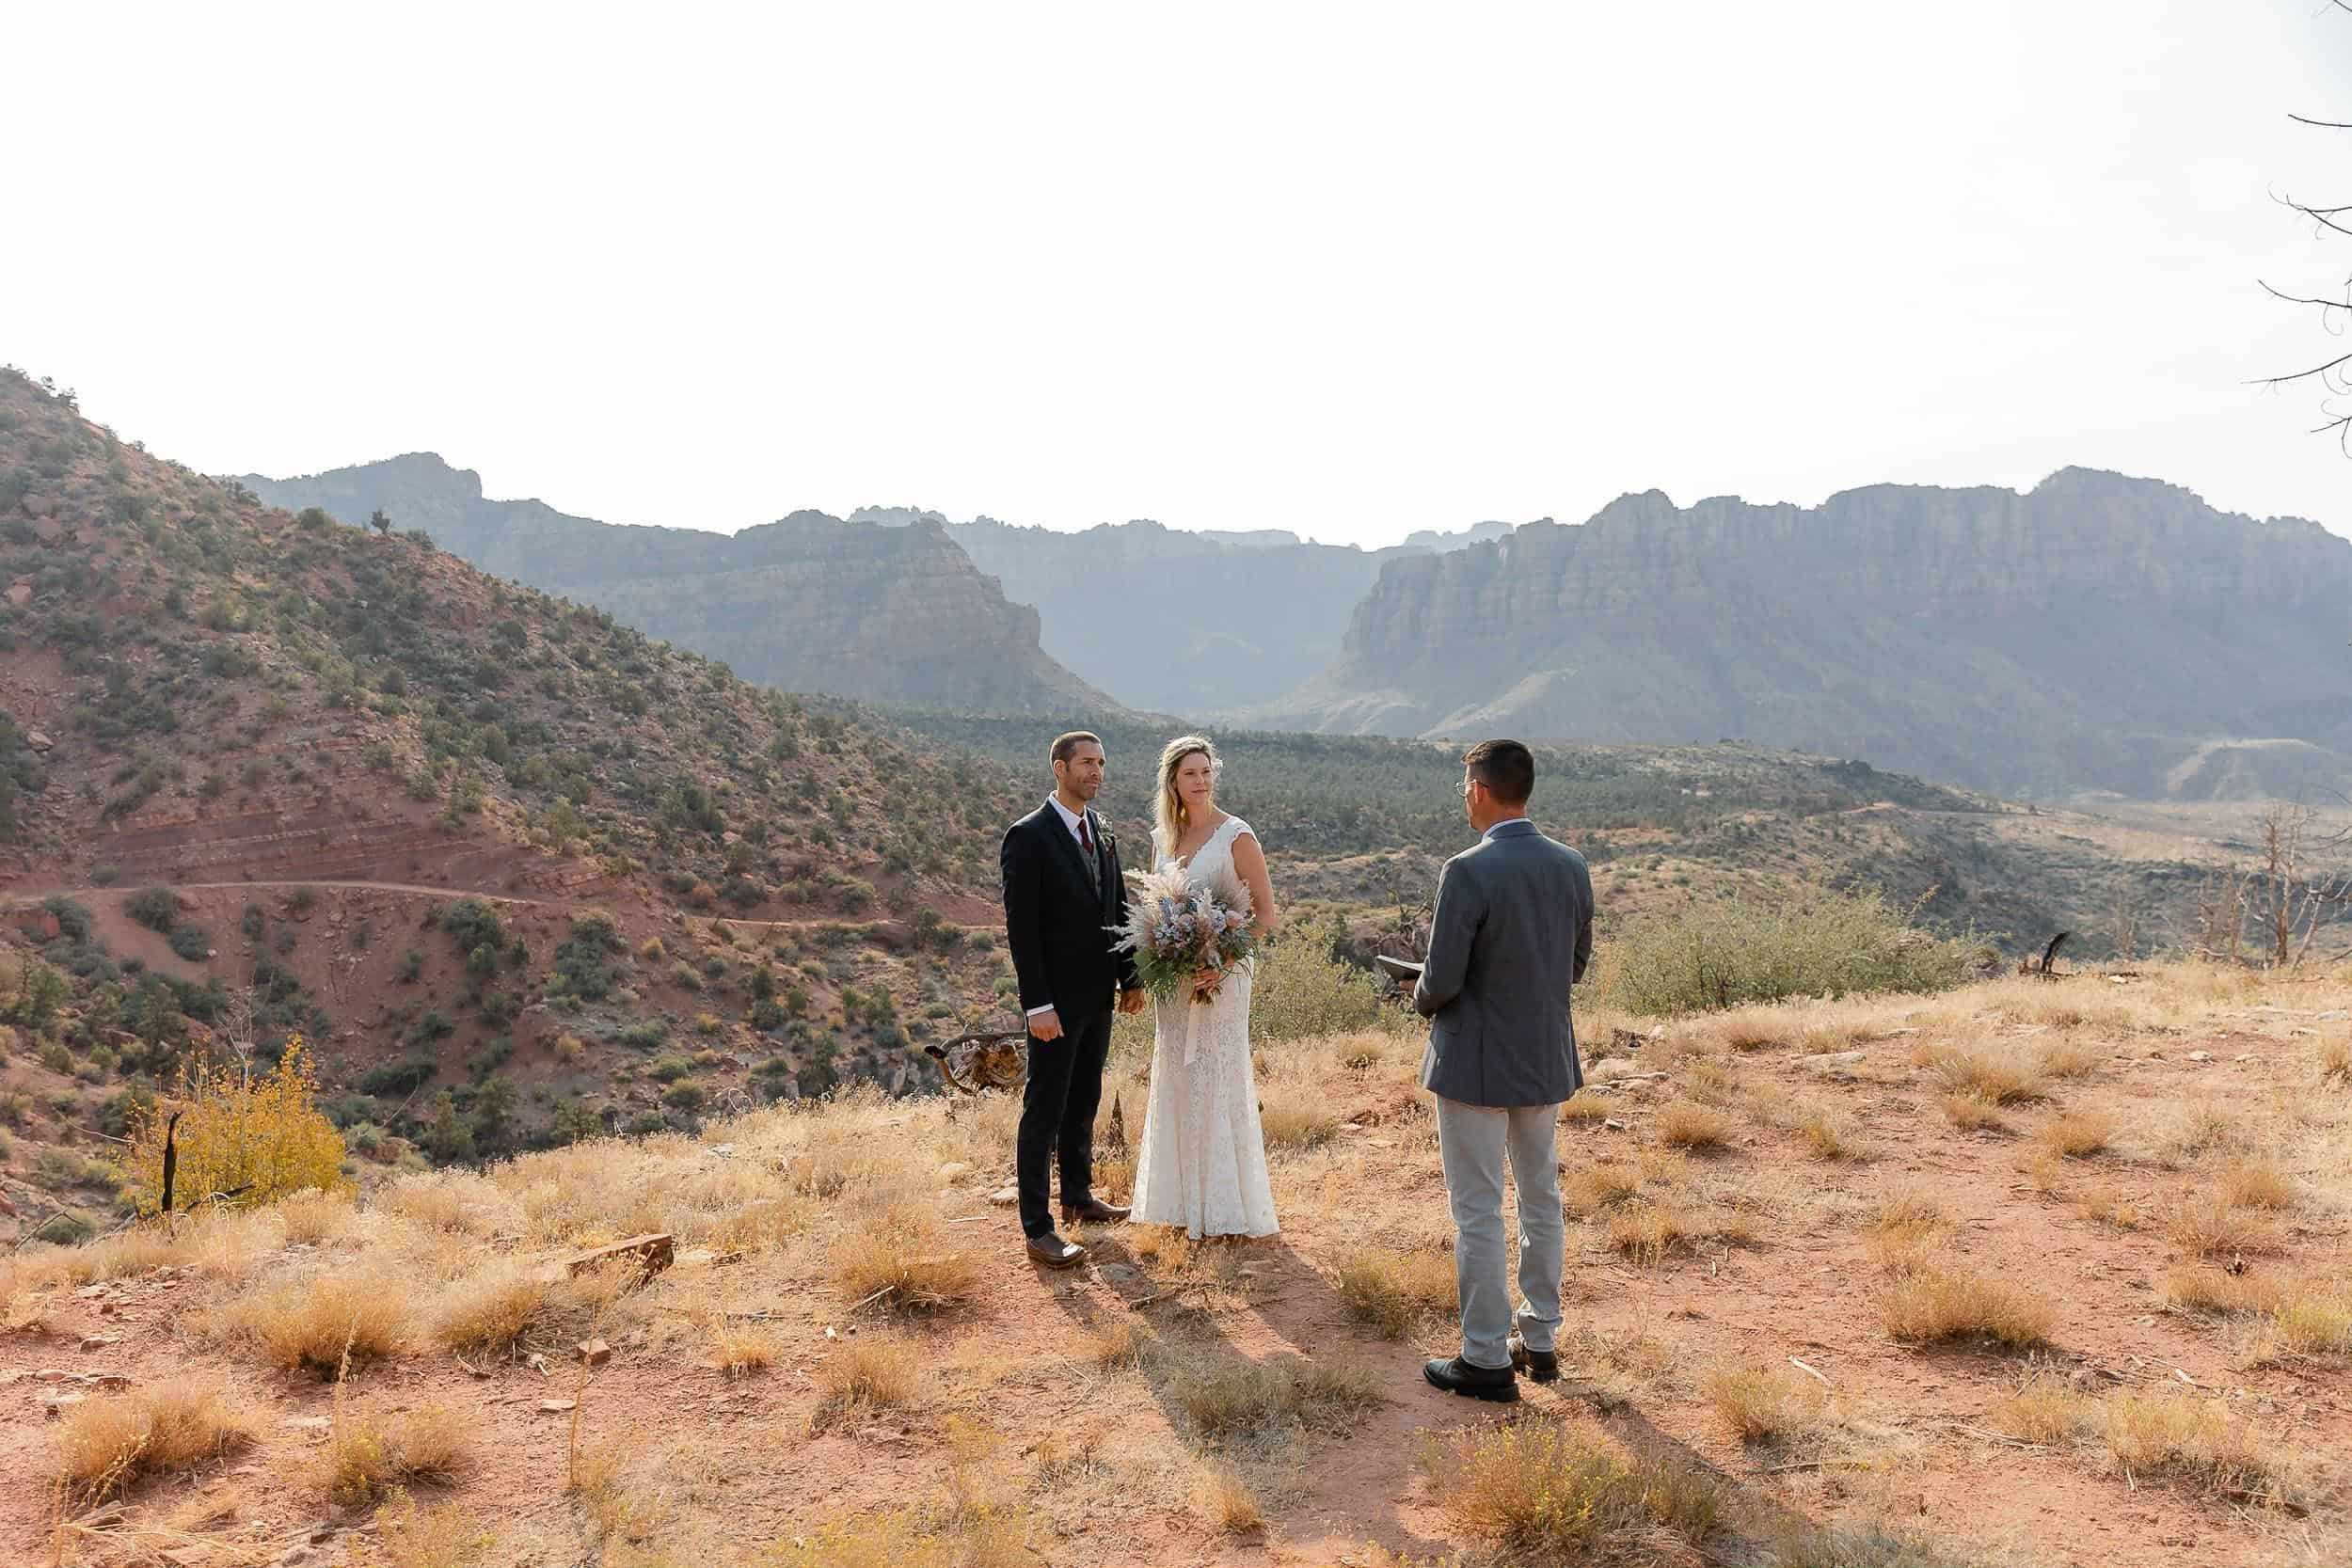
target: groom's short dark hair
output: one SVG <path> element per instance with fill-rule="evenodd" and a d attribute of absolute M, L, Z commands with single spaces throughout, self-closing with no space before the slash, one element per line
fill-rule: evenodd
<path fill-rule="evenodd" d="M 1074 731 L 1058 736 L 1052 744 L 1049 756 L 1053 764 L 1067 762 L 1080 744 L 1092 743 L 1099 748 L 1103 744 L 1099 736 L 1091 732 Z"/>
<path fill-rule="evenodd" d="M 1496 800 L 1505 806 L 1522 806 L 1530 800 L 1535 776 L 1534 760 L 1529 747 L 1514 739 L 1491 739 L 1478 743 L 1465 752 L 1463 760 L 1471 776 L 1483 783 Z"/>

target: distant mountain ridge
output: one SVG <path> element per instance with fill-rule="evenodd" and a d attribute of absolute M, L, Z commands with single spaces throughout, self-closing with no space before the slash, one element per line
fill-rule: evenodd
<path fill-rule="evenodd" d="M 294 509 L 318 505 L 339 520 L 360 525 L 380 508 L 401 528 L 423 528 L 440 546 L 483 570 L 600 608 L 652 635 L 725 662 L 746 679 L 775 687 L 868 699 L 1027 711 L 1117 705 L 1041 650 L 1038 610 L 1008 600 L 998 583 L 980 573 L 934 518 L 892 528 L 805 510 L 730 535 L 693 529 L 614 525 L 562 513 L 535 499 L 486 499 L 477 472 L 453 467 L 436 453 L 414 453 L 286 481 L 247 474 L 240 481 L 266 502 Z"/>
<path fill-rule="evenodd" d="M 915 509 L 873 507 L 851 516 L 899 527 L 919 521 L 941 523 L 981 570 L 1003 579 L 1011 596 L 1041 608 L 1044 651 L 1139 709 L 1206 717 L 1267 702 L 1338 656 L 1350 613 L 1388 562 L 1508 535 L 1514 524 L 1486 521 L 1459 533 L 1422 531 L 1401 545 L 1370 551 L 1307 541 L 1288 530 L 1182 531 L 1145 518 L 1073 532 L 1012 525 L 984 515 L 961 524 Z"/>
<path fill-rule="evenodd" d="M 1880 485 L 1843 492 L 1813 509 L 1715 498 L 1680 510 L 1659 491 L 1623 497 L 1580 527 L 1535 524 L 1456 553 L 1391 560 L 1351 619 L 1341 657 L 1282 699 L 1253 711 L 1253 721 L 1332 732 L 1440 736 L 1502 732 L 1554 738 L 1703 740 L 1730 736 L 1844 756 L 2014 795 L 2104 789 L 2146 798 L 2285 793 L 2352 771 L 2352 544 L 2302 518 L 2255 522 L 2162 483 L 2069 467 L 2029 491 Z"/>

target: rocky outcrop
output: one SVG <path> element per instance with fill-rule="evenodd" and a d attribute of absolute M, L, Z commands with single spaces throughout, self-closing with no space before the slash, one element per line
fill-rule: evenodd
<path fill-rule="evenodd" d="M 1581 526 L 1531 525 L 1491 545 L 1390 562 L 1350 622 L 1341 657 L 1312 680 L 1253 716 L 1265 722 L 1357 733 L 1455 736 L 1500 732 L 1565 738 L 1703 740 L 1732 736 L 1847 756 L 2017 795 L 2106 789 L 2143 797 L 2253 793 L 2341 775 L 2352 743 L 2352 545 L 2302 519 L 2256 520 L 2217 511 L 2185 489 L 2098 471 L 2067 468 L 2028 492 L 1883 485 L 1845 492 L 1812 509 L 1716 499 L 1679 510 L 1658 491 L 1624 497 Z"/>
<path fill-rule="evenodd" d="M 484 570 L 605 610 L 649 634 L 725 662 L 746 679 L 788 689 L 990 710 L 1083 712 L 1117 705 L 1041 650 L 1038 610 L 1008 600 L 997 580 L 982 574 L 934 517 L 911 515 L 898 528 L 805 511 L 730 535 L 690 529 L 620 526 L 564 514 L 536 500 L 487 500 L 476 472 L 453 468 L 434 453 L 417 453 L 298 480 L 243 479 L 265 502 L 296 509 L 316 504 L 345 522 L 361 525 L 379 508 L 401 529 L 421 528 L 442 547 Z"/>

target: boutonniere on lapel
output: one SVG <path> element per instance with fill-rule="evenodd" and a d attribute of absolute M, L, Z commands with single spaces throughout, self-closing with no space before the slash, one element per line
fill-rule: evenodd
<path fill-rule="evenodd" d="M 1113 861 L 1117 860 L 1118 843 L 1117 838 L 1107 820 L 1089 811 L 1089 816 L 1093 817 L 1096 841 L 1102 851 Z"/>

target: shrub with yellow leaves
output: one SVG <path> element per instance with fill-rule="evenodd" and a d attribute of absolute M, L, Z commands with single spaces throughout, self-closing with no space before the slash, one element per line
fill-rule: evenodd
<path fill-rule="evenodd" d="M 221 1201 L 240 1207 L 266 1204 L 309 1188 L 333 1192 L 349 1186 L 341 1171 L 346 1150 L 342 1133 L 315 1105 L 316 1080 L 310 1054 L 299 1033 L 289 1037 L 277 1068 L 259 1076 L 241 1065 L 219 1060 L 182 1066 L 173 1095 L 134 1115 L 128 1147 L 119 1164 L 125 1193 L 143 1215 L 157 1212 L 163 1207 L 166 1138 L 174 1110 L 178 1113 L 173 1207 L 186 1209 L 215 1195 L 231 1195 Z"/>

